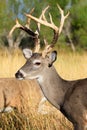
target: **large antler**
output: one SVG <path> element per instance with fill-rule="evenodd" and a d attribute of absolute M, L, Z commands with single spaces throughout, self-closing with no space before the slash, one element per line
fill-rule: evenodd
<path fill-rule="evenodd" d="M 38 23 L 39 23 L 39 27 L 40 25 L 41 24 L 51 28 L 51 30 L 52 28 L 54 32 L 54 36 L 52 41 L 50 45 L 46 45 L 46 46 L 42 54 L 44 58 L 46 54 L 49 53 L 54 46 L 58 39 L 58 37 L 60 34 L 63 28 L 64 22 L 67 17 L 68 17 L 69 13 L 69 11 L 64 17 L 64 12 L 60 7 L 58 4 L 57 6 L 59 10 L 61 15 L 60 26 L 61 27 L 57 27 L 54 23 L 52 19 L 51 13 L 50 15 L 49 13 L 50 18 L 50 22 L 47 21 L 45 15 L 46 10 L 50 7 L 48 6 L 43 10 L 40 18 L 37 18 L 33 16 L 30 14 L 26 14 L 26 16 L 30 18 Z"/>
<path fill-rule="evenodd" d="M 12 35 L 16 28 L 17 29 L 18 28 L 23 30 L 29 34 L 34 40 L 35 38 L 35 41 L 38 41 L 36 39 L 38 39 L 37 34 L 38 33 L 34 33 L 30 28 L 30 20 L 32 19 L 28 18 L 25 26 L 21 25 L 18 20 L 19 19 L 16 19 L 16 23 L 15 24 L 10 31 L 7 37 L 8 37 L 9 42 L 13 43 L 12 42 L 12 38 L 13 39 Z M 34 7 L 30 12 L 30 14 L 32 14 L 34 10 Z M 23 35 L 23 32 L 20 32 L 20 35 Z M 18 41 L 18 38 L 17 39 Z"/>
<path fill-rule="evenodd" d="M 54 23 L 52 19 L 52 17 L 50 13 L 49 12 L 50 22 L 48 22 L 45 16 L 45 12 L 48 10 L 49 6 L 48 6 L 43 10 L 42 11 L 42 12 L 39 18 L 37 18 L 31 15 L 34 9 L 31 10 L 30 14 L 24 14 L 28 17 L 28 21 L 26 25 L 24 26 L 19 23 L 17 19 L 16 18 L 16 23 L 13 27 L 9 33 L 8 37 L 11 37 L 13 32 L 16 28 L 19 28 L 25 31 L 34 39 L 35 47 L 35 52 L 38 52 L 40 48 L 40 38 L 39 40 L 40 26 L 41 24 L 51 28 L 54 32 L 54 34 L 53 38 L 51 42 L 52 43 L 48 45 L 47 41 L 46 40 L 45 38 L 44 40 L 45 44 L 45 48 L 43 52 L 42 53 L 43 57 L 45 57 L 47 53 L 49 53 L 54 46 L 58 39 L 58 37 L 60 34 L 63 28 L 64 22 L 67 17 L 68 17 L 69 13 L 69 11 L 64 17 L 64 12 L 60 7 L 58 4 L 57 6 L 59 10 L 61 15 L 60 26 L 61 27 L 57 27 Z M 29 28 L 30 22 L 31 19 L 35 21 L 37 24 L 37 28 L 35 32 L 34 32 Z"/>

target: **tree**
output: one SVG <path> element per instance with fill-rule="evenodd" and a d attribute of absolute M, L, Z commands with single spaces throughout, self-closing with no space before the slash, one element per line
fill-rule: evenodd
<path fill-rule="evenodd" d="M 74 3 L 73 6 L 71 10 L 72 20 L 72 39 L 75 45 L 79 46 L 81 48 L 87 49 L 87 0 L 84 0 L 84 2 L 81 0 L 79 1 L 79 5 L 78 2 L 78 0 L 77 0 L 75 5 Z"/>

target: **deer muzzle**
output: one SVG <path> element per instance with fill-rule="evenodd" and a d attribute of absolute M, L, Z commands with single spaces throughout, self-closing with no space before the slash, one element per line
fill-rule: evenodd
<path fill-rule="evenodd" d="M 15 75 L 16 78 L 20 80 L 24 79 L 24 77 L 20 70 L 18 71 L 17 72 Z"/>

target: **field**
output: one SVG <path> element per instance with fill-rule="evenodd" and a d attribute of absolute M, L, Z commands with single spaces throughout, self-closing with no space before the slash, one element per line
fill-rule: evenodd
<path fill-rule="evenodd" d="M 41 98 L 39 87 L 37 88 L 36 89 L 35 83 L 32 83 L 30 86 L 30 92 L 29 90 L 30 100 L 30 106 L 28 110 L 27 108 L 27 116 L 23 113 L 20 114 L 17 110 L 12 111 L 14 112 L 8 113 L 4 113 L 0 114 L 0 130 L 73 130 L 72 124 L 57 110 L 50 104 L 47 101 L 45 104 L 44 111 L 48 112 L 49 113 L 45 114 L 38 113 L 38 105 Z M 80 53 L 74 52 L 76 53 L 61 51 L 63 52 L 59 51 L 57 60 L 54 65 L 56 69 L 62 78 L 69 80 L 83 78 L 87 77 L 87 53 L 85 52 Z M 14 77 L 15 72 L 25 63 L 25 60 L 20 50 L 10 50 L 10 54 L 6 48 L 4 48 L 0 50 L 0 78 L 5 77 Z M 27 80 L 26 82 L 28 82 Z M 36 90 L 38 89 L 38 91 Z"/>

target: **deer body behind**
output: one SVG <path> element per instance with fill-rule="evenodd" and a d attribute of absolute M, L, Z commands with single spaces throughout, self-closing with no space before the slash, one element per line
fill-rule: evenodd
<path fill-rule="evenodd" d="M 37 53 L 32 54 L 32 55 L 27 61 L 24 66 L 22 66 L 16 74 L 15 73 L 16 78 L 21 79 L 37 79 L 38 82 L 43 93 L 50 103 L 52 104 L 59 110 L 73 123 L 74 127 L 75 130 L 86 130 L 87 128 L 87 79 L 84 79 L 72 81 L 67 81 L 61 78 L 56 71 L 53 65 L 52 65 L 55 60 L 56 60 L 56 56 L 57 56 L 55 52 L 52 52 L 50 56 L 48 57 L 43 58 L 41 54 Z M 30 52 L 29 53 L 30 55 Z"/>
<path fill-rule="evenodd" d="M 31 80 L 26 81 L 28 80 L 24 81 L 26 80 L 21 81 L 17 80 L 14 78 L 0 78 L 0 112 L 9 112 L 13 110 L 15 108 L 16 108 L 20 111 L 18 112 L 22 112 L 26 113 L 27 108 L 30 107 L 30 95 L 29 95 L 31 92 L 31 87 L 35 85 L 37 86 L 36 80 L 35 82 L 33 79 L 33 83 Z"/>

